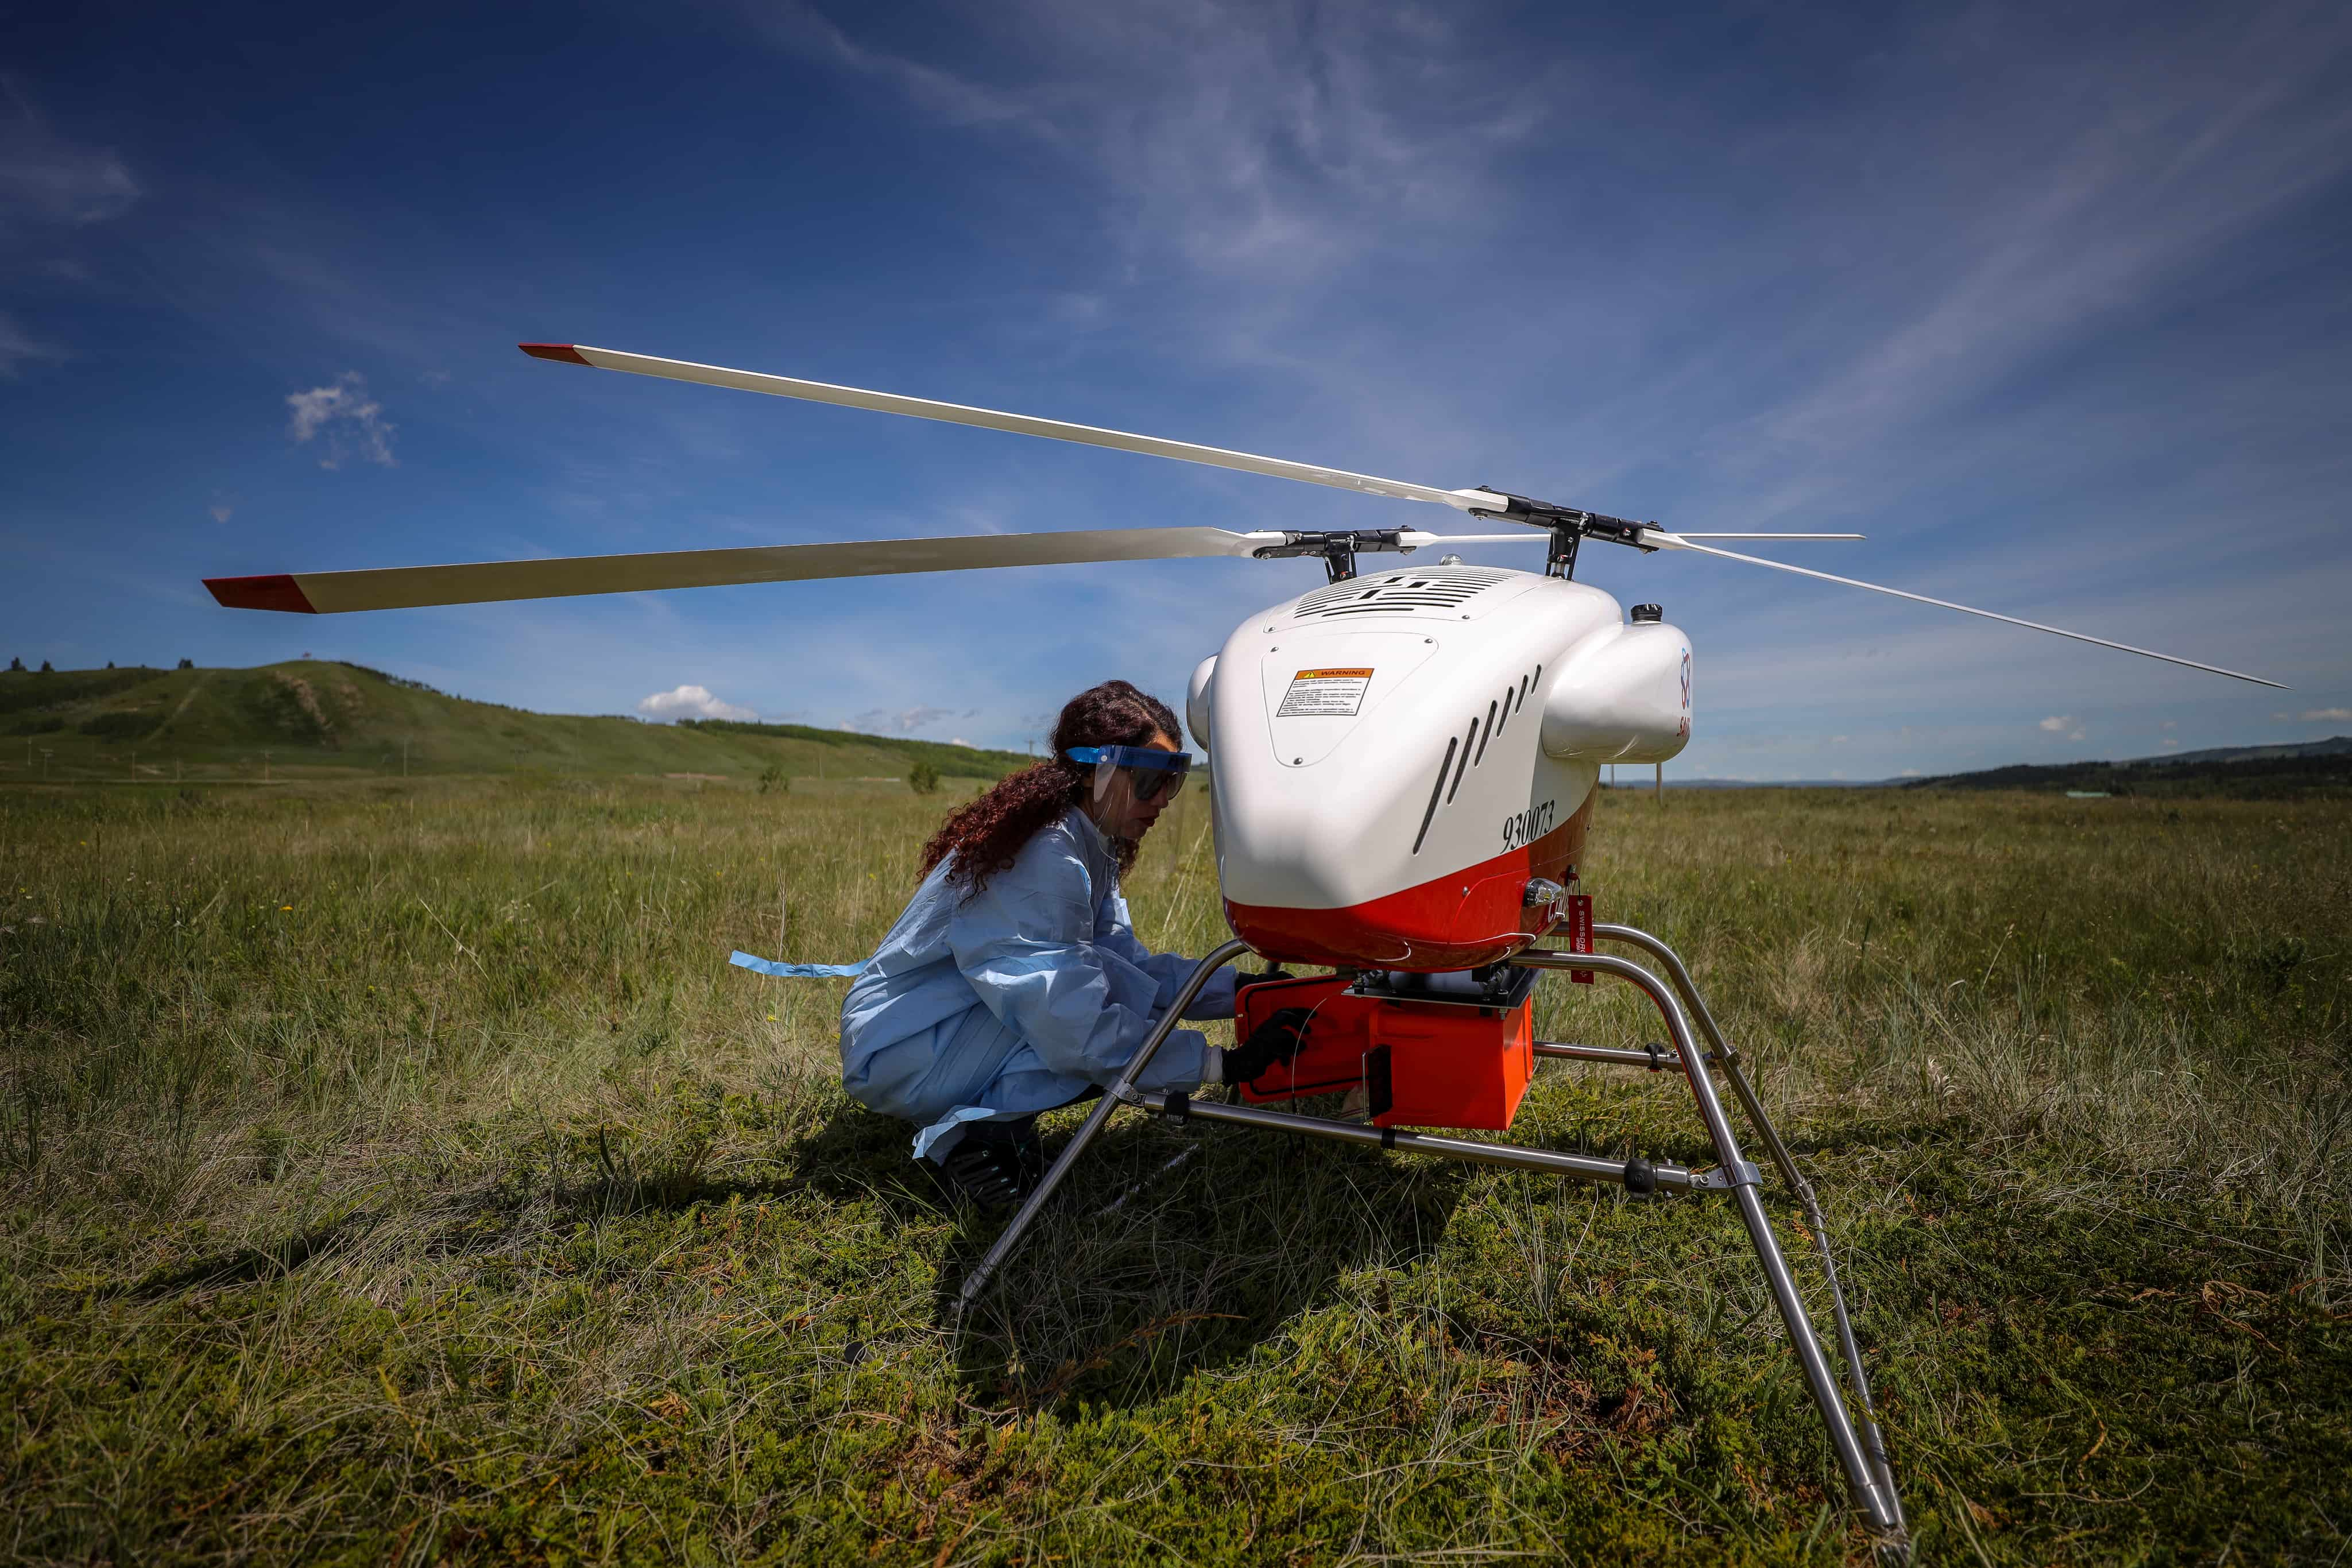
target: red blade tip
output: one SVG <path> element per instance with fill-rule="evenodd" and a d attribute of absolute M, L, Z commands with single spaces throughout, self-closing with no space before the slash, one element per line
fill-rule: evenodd
<path fill-rule="evenodd" d="M 221 607 L 305 613 L 317 613 L 295 578 L 288 573 L 207 579 L 203 581 Z"/>
<path fill-rule="evenodd" d="M 550 361 L 587 365 L 591 364 L 570 344 L 522 343 L 518 345 L 523 352 L 533 357 Z"/>

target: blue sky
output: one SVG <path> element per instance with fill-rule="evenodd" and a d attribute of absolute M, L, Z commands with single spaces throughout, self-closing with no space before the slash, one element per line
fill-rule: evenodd
<path fill-rule="evenodd" d="M 0 653 L 36 661 L 253 664 L 314 652 L 540 710 L 622 713 L 683 685 L 765 716 L 1021 747 L 1071 690 L 1117 673 L 1170 695 L 1247 612 L 1321 580 L 1314 562 L 1198 561 L 719 590 L 311 619 L 219 611 L 201 576 L 934 533 L 1205 523 L 1230 528 L 1453 526 L 1428 508 L 1047 443 L 541 363 L 513 343 L 571 340 L 1032 412 L 1449 486 L 1485 484 L 1686 528 L 1858 528 L 1869 544 L 1776 547 L 1787 559 L 2273 675 L 2284 694 L 1731 563 L 1587 547 L 1583 576 L 1627 601 L 1659 600 L 1697 647 L 1697 735 L 1675 773 L 1862 778 L 2352 732 L 2352 13 L 2340 6 L 1528 7 L 1014 3 L 949 9 L 742 3 L 641 7 L 43 8 L 16 20 L 0 85 Z M 1536 543 L 1469 558 L 1537 566 Z"/>

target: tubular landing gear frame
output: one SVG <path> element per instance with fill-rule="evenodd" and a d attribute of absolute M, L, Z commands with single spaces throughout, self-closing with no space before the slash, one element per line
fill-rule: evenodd
<path fill-rule="evenodd" d="M 1658 1191 L 1727 1194 L 1737 1207 L 1856 1503 L 1884 1552 L 1907 1557 L 1908 1531 L 1816 1197 L 1773 1126 L 1679 956 L 1660 939 L 1631 926 L 1595 925 L 1595 939 L 1633 946 L 1655 960 L 1672 980 L 1672 990 L 1647 968 L 1615 956 L 1530 950 L 1510 961 L 1526 968 L 1588 970 L 1625 981 L 1646 994 L 1663 1016 L 1674 1047 L 1671 1053 L 1538 1041 L 1537 1054 L 1656 1071 L 1678 1067 L 1685 1073 L 1719 1165 L 1712 1171 L 1568 1154 L 1363 1124 L 1135 1090 L 1134 1085 L 1201 988 L 1218 967 L 1251 950 L 1238 939 L 1223 945 L 1202 961 L 1155 1029 L 961 1287 L 956 1309 L 959 1322 L 975 1306 L 1069 1170 L 1122 1103 L 1175 1119 L 1222 1123 L 1622 1186 L 1636 1195 Z M 1744 1159 L 1717 1092 L 1712 1069 L 1720 1070 L 1783 1181 L 1793 1193 L 1818 1243 L 1851 1409 L 1832 1373 L 1762 1205 L 1759 1167 Z M 1705 1038 L 1704 1050 L 1690 1028 L 1694 1018 Z"/>

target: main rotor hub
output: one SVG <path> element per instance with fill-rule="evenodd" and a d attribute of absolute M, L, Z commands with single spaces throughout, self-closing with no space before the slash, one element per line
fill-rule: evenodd
<path fill-rule="evenodd" d="M 1503 505 L 1498 508 L 1469 507 L 1472 516 L 1549 528 L 1551 536 L 1546 575 L 1572 580 L 1579 544 L 1589 536 L 1653 553 L 1659 548 L 1643 541 L 1643 528 L 1656 526 L 1579 508 L 1562 507 L 1504 492 L 1492 491 Z"/>
<path fill-rule="evenodd" d="M 1402 542 L 1402 529 L 1324 532 L 1318 531 L 1285 531 L 1283 543 L 1262 546 L 1251 552 L 1256 559 L 1318 556 L 1324 559 L 1329 582 L 1336 583 L 1357 577 L 1355 557 L 1358 553 L 1387 552 L 1410 553 L 1419 547 Z"/>

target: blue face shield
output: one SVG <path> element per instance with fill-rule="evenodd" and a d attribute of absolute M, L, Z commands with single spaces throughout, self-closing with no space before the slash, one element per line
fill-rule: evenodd
<path fill-rule="evenodd" d="M 1127 771 L 1139 804 L 1172 797 L 1180 790 L 1194 759 L 1190 753 L 1126 746 L 1070 747 L 1064 753 L 1071 761 L 1094 764 L 1093 797 L 1099 801 L 1108 791 L 1113 777 L 1121 770 Z"/>

